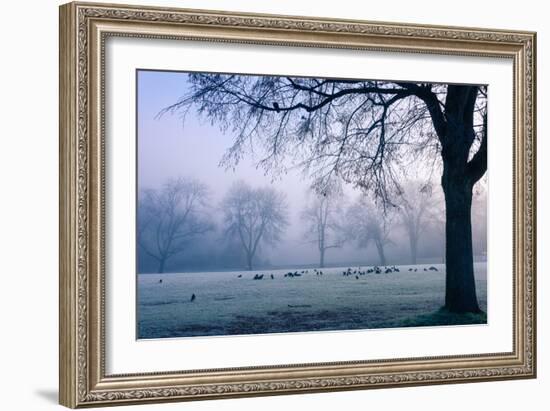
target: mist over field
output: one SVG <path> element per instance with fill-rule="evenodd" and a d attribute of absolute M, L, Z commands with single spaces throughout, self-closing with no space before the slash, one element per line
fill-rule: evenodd
<path fill-rule="evenodd" d="M 315 266 L 319 264 L 319 252 L 316 245 L 307 235 L 307 225 L 303 218 L 304 211 L 316 197 L 311 190 L 311 180 L 298 166 L 291 167 L 284 173 L 276 176 L 265 172 L 256 164 L 262 156 L 257 152 L 243 156 L 236 167 L 227 168 L 220 163 L 235 138 L 232 132 L 223 133 L 215 126 L 198 118 L 191 111 L 184 119 L 178 115 L 157 116 L 161 110 L 179 99 L 187 87 L 187 73 L 140 71 L 138 85 L 138 192 L 146 189 L 161 190 L 168 181 L 181 177 L 193 179 L 204 184 L 208 191 L 208 200 L 205 208 L 213 225 L 212 229 L 192 239 L 186 246 L 186 250 L 166 262 L 165 272 L 189 272 L 242 269 L 247 264 L 237 242 L 227 236 L 224 230 L 223 198 L 234 183 L 245 182 L 255 188 L 270 187 L 283 193 L 287 204 L 287 225 L 280 241 L 272 246 L 260 246 L 254 260 L 257 268 Z M 444 200 L 438 181 L 439 171 L 436 165 L 430 176 L 433 192 L 430 201 L 430 214 L 424 217 L 421 237 L 418 246 L 418 261 L 440 263 L 444 261 L 444 221 L 443 216 Z M 362 248 L 357 241 L 349 240 L 336 249 L 327 250 L 325 261 L 326 266 L 339 266 L 345 264 L 380 264 L 379 257 L 374 243 Z M 410 246 L 401 216 L 394 212 L 389 217 L 391 221 L 390 233 L 385 249 L 387 260 L 393 264 L 411 263 Z M 484 260 L 486 249 L 486 198 L 485 185 L 481 185 L 475 197 L 472 215 L 474 253 L 476 260 Z M 158 273 L 158 262 L 138 247 L 138 272 L 143 273 Z M 344 184 L 339 206 L 348 207 L 362 197 L 361 191 L 348 184 Z M 426 170 L 416 170 L 413 178 L 425 178 Z"/>
<path fill-rule="evenodd" d="M 487 165 L 487 86 L 401 83 L 371 80 L 343 80 L 138 70 L 137 80 L 137 193 L 136 198 L 137 304 L 137 338 L 158 338 L 446 325 L 485 324 L 487 320 Z"/>
<path fill-rule="evenodd" d="M 438 271 L 430 271 L 428 266 L 396 266 L 401 271 L 384 274 L 342 275 L 349 267 L 323 269 L 323 275 L 318 275 L 311 269 L 300 277 L 290 278 L 285 276 L 288 270 L 276 270 L 253 272 L 230 272 L 194 273 L 163 275 L 159 274 L 140 275 L 138 279 L 139 304 L 138 309 L 138 338 L 148 339 L 157 338 L 258 334 L 289 332 L 327 331 L 420 326 L 455 325 L 473 323 L 485 323 L 486 319 L 457 317 L 454 322 L 444 315 L 438 316 L 437 311 L 443 304 L 443 297 L 445 273 L 443 265 L 436 265 Z M 487 298 L 486 263 L 476 263 L 476 283 L 482 309 L 487 309 Z M 252 280 L 257 273 L 264 274 L 264 280 Z M 353 267 L 352 271 L 365 270 L 365 267 Z"/>

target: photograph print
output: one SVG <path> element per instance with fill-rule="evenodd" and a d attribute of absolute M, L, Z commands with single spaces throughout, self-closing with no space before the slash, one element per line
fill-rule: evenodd
<path fill-rule="evenodd" d="M 403 327 L 456 326 L 487 324 L 487 86 L 478 84 L 449 84 L 378 80 L 142 70 L 136 72 L 137 157 L 136 226 L 137 276 L 137 339 L 145 339 L 355 330 Z"/>

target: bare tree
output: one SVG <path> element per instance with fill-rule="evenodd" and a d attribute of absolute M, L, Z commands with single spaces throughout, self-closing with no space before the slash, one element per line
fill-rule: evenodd
<path fill-rule="evenodd" d="M 366 196 L 362 196 L 356 203 L 349 207 L 346 214 L 347 218 L 348 236 L 356 241 L 359 247 L 366 248 L 372 243 L 375 245 L 379 258 L 379 265 L 386 265 L 387 261 L 385 253 L 385 247 L 392 242 L 390 238 L 390 233 L 392 225 L 393 214 L 389 211 L 385 211 L 373 201 L 369 200 Z"/>
<path fill-rule="evenodd" d="M 486 257 L 487 249 L 487 189 L 485 181 L 481 181 L 474 191 L 472 212 L 473 232 L 473 251 Z"/>
<path fill-rule="evenodd" d="M 144 190 L 140 195 L 138 211 L 138 244 L 144 252 L 158 262 L 158 273 L 164 272 L 168 260 L 178 254 L 184 252 L 189 243 L 198 236 L 212 230 L 213 226 L 205 213 L 208 197 L 208 191 L 205 185 L 193 179 L 185 178 L 179 178 L 165 183 L 161 189 L 156 190 L 152 189 Z"/>
<path fill-rule="evenodd" d="M 391 204 L 399 187 L 396 177 L 398 171 L 413 162 L 429 167 L 435 164 L 442 167 L 442 182 L 446 208 L 446 286 L 445 307 L 452 312 L 479 312 L 476 293 L 473 264 L 471 213 L 473 187 L 487 170 L 487 147 L 486 86 L 472 85 L 416 83 L 287 77 L 230 75 L 196 73 L 188 76 L 190 84 L 184 97 L 164 111 L 186 111 L 193 106 L 202 115 L 219 124 L 223 131 L 231 129 L 236 135 L 234 144 L 223 159 L 228 166 L 237 163 L 252 146 L 259 146 L 265 154 L 258 164 L 273 173 L 284 171 L 284 157 L 293 157 L 314 180 L 316 186 L 322 186 L 336 177 L 372 193 L 381 200 L 383 205 Z"/>
<path fill-rule="evenodd" d="M 326 251 L 332 248 L 339 248 L 343 245 L 345 238 L 342 212 L 343 214 L 344 198 L 342 188 L 335 187 L 322 193 L 314 193 L 313 201 L 304 209 L 301 216 L 307 226 L 307 230 L 305 234 L 306 239 L 316 244 L 319 252 L 319 266 L 324 268 Z"/>
<path fill-rule="evenodd" d="M 254 258 L 261 244 L 276 244 L 287 225 L 287 205 L 283 194 L 278 192 L 271 188 L 253 188 L 243 182 L 238 182 L 231 187 L 223 201 L 222 206 L 225 216 L 225 222 L 227 234 L 237 237 L 244 251 L 248 270 L 252 270 Z"/>
<path fill-rule="evenodd" d="M 407 181 L 403 186 L 402 192 L 398 195 L 396 203 L 402 224 L 407 234 L 409 241 L 411 260 L 411 264 L 416 264 L 417 260 L 418 246 L 421 235 L 427 228 L 433 214 L 434 198 L 433 189 L 431 183 L 423 183 L 416 181 Z"/>

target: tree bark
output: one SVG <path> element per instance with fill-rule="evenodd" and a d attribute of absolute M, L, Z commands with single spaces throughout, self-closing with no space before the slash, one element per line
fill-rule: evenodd
<path fill-rule="evenodd" d="M 320 268 L 324 268 L 325 254 L 325 249 L 321 248 L 320 251 Z"/>
<path fill-rule="evenodd" d="M 476 86 L 449 85 L 445 105 L 445 113 L 446 121 L 444 129 L 437 130 L 442 147 L 443 173 L 441 181 L 445 199 L 446 215 L 445 250 L 446 279 L 445 307 L 448 311 L 457 313 L 480 312 L 476 294 L 475 278 L 474 274 L 471 217 L 472 195 L 473 186 L 484 173 L 486 169 L 486 126 L 484 130 L 485 134 L 481 146 L 470 162 L 469 153 L 475 138 L 474 123 L 475 102 L 478 91 Z"/>
<path fill-rule="evenodd" d="M 448 177 L 443 179 L 443 186 L 445 195 L 446 215 L 446 285 L 445 308 L 453 313 L 480 312 L 476 295 L 475 279 L 474 275 L 471 218 L 472 186 L 468 181 Z"/>

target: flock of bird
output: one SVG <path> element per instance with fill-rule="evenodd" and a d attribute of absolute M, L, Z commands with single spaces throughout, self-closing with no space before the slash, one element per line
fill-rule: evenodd
<path fill-rule="evenodd" d="M 378 266 L 373 266 L 375 267 L 363 269 L 360 267 L 356 269 L 348 268 L 342 272 L 342 276 L 351 276 L 356 278 L 354 279 L 359 279 L 359 276 L 363 276 L 369 274 L 388 274 L 401 271 L 395 266 L 386 266 L 382 267 Z M 283 276 L 286 278 L 302 277 L 302 275 L 309 274 L 311 270 L 307 269 L 307 270 L 288 272 Z M 430 266 L 429 268 L 423 267 L 423 272 L 434 271 L 439 271 L 436 267 Z M 255 274 L 252 280 L 264 280 L 264 274 Z M 322 276 L 324 272 L 315 268 L 311 271 L 317 276 Z M 197 296 L 193 293 L 190 299 L 190 302 L 194 302 Z M 417 272 L 419 268 L 409 268 L 408 272 Z M 269 276 L 273 281 L 276 277 L 271 273 Z M 239 274 L 236 278 L 242 278 L 243 274 Z M 162 278 L 158 282 L 159 284 L 163 283 Z"/>
<path fill-rule="evenodd" d="M 424 272 L 429 271 L 436 271 L 437 273 L 438 269 L 436 267 L 432 266 L 428 267 L 430 268 L 424 268 L 423 270 Z M 410 273 L 412 271 L 416 272 L 419 270 L 416 268 L 409 268 Z"/>
<path fill-rule="evenodd" d="M 342 276 L 354 276 L 357 280 L 361 276 L 369 274 L 389 274 L 395 272 L 400 272 L 400 269 L 395 266 L 383 266 L 385 267 L 376 266 L 369 268 L 361 269 L 361 267 L 356 269 L 348 268 L 342 272 Z M 292 272 L 290 271 L 284 274 L 283 277 L 288 278 L 300 277 L 310 273 L 310 269 L 306 270 L 296 271 Z M 436 267 L 432 266 L 427 268 L 423 267 L 423 272 L 432 271 L 439 271 Z M 322 276 L 324 272 L 315 268 L 311 271 L 317 276 Z M 260 280 L 264 279 L 264 274 L 255 274 L 252 279 L 255 280 Z M 408 272 L 418 272 L 419 268 L 409 268 Z M 275 279 L 274 274 L 269 274 L 270 279 Z M 243 274 L 240 274 L 236 277 L 242 278 Z"/>

